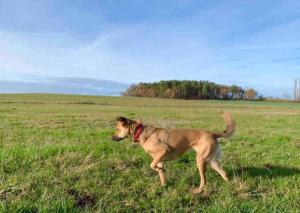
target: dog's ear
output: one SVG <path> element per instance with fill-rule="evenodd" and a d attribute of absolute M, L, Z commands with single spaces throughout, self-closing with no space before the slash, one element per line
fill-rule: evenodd
<path fill-rule="evenodd" d="M 127 119 L 124 117 L 116 117 L 116 121 L 125 121 Z"/>
<path fill-rule="evenodd" d="M 123 126 L 126 126 L 128 122 L 128 119 L 124 117 L 118 117 L 117 116 L 116 121 L 120 121 Z"/>

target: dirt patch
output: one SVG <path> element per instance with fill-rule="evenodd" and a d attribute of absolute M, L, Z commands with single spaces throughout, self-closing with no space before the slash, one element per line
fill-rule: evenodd
<path fill-rule="evenodd" d="M 90 194 L 80 192 L 75 189 L 70 189 L 66 192 L 71 196 L 74 197 L 75 201 L 75 203 L 76 207 L 80 208 L 84 208 L 90 206 L 94 206 L 96 204 L 96 200 L 94 196 Z"/>

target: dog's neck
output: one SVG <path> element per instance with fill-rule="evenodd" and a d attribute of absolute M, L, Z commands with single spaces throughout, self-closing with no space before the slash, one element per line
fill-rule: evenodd
<path fill-rule="evenodd" d="M 140 138 L 139 140 L 140 136 L 143 132 L 144 128 L 145 128 L 143 124 L 139 123 L 141 124 L 137 124 L 135 128 L 133 136 L 134 142 L 139 142 L 140 140 Z"/>
<path fill-rule="evenodd" d="M 144 128 L 140 136 L 139 137 L 139 142 L 141 145 L 145 143 L 147 140 L 152 134 L 156 128 L 151 126 L 144 126 Z"/>
<path fill-rule="evenodd" d="M 142 124 L 135 121 L 131 123 L 129 129 L 130 127 L 130 134 L 133 138 L 134 142 L 138 143 L 142 143 L 146 142 L 146 141 L 151 135 L 156 128 L 151 126 L 147 126 Z M 137 132 L 139 128 L 140 132 Z"/>

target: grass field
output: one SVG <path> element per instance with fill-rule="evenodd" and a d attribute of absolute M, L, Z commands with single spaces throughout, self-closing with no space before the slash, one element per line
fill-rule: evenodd
<path fill-rule="evenodd" d="M 300 104 L 292 103 L 282 103 L 235 101 L 193 101 L 119 97 L 66 96 L 58 95 L 0 95 L 0 212 L 139 212 L 143 211 L 172 212 L 300 212 Z M 191 151 L 174 161 L 166 163 L 167 186 L 161 187 L 156 173 L 150 169 L 150 157 L 130 140 L 111 142 L 115 117 L 122 115 L 131 118 L 143 117 L 144 123 L 163 127 L 180 128 L 202 128 L 212 130 L 224 130 L 224 123 L 220 114 L 221 110 L 231 112 L 237 124 L 236 134 L 230 139 L 220 140 L 223 151 L 222 165 L 231 178 L 229 183 L 224 182 L 214 171 L 208 168 L 206 194 L 195 196 L 190 193 L 190 189 L 199 185 L 199 177 L 195 162 L 195 153 Z"/>

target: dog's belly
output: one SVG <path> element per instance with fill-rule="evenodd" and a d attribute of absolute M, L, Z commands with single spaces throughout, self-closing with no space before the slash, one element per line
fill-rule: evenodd
<path fill-rule="evenodd" d="M 180 142 L 182 143 L 172 144 L 172 146 L 169 144 L 159 142 L 145 145 L 143 147 L 146 153 L 150 154 L 153 157 L 160 153 L 164 153 L 164 156 L 161 158 L 164 160 L 173 160 L 185 153 L 187 150 L 191 148 L 187 142 L 185 141 Z"/>
<path fill-rule="evenodd" d="M 187 150 L 187 149 L 185 150 L 180 152 L 172 150 L 168 152 L 167 153 L 164 157 L 163 160 L 164 160 L 168 161 L 173 160 L 184 154 Z"/>

